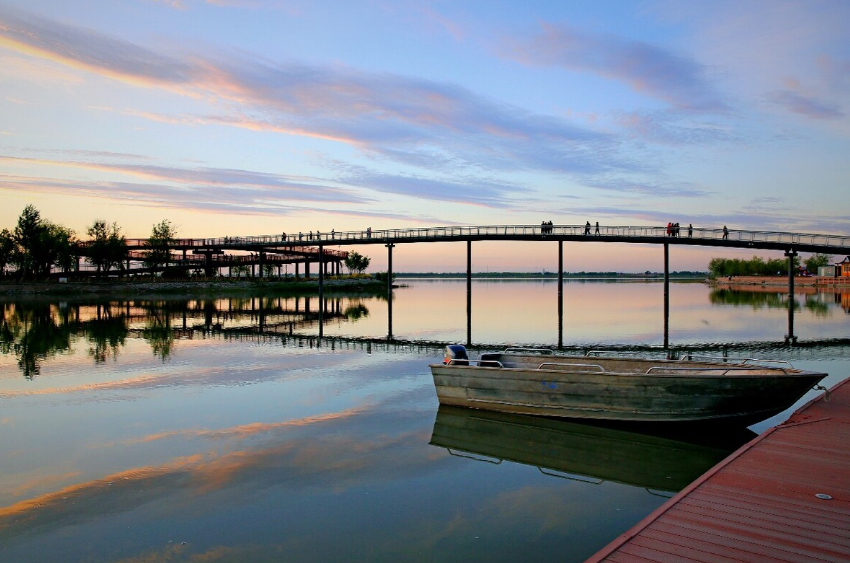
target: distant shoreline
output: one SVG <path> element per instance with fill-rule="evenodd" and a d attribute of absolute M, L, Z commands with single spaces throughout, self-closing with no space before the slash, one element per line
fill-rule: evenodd
<path fill-rule="evenodd" d="M 98 280 L 59 282 L 24 282 L 0 281 L 0 299 L 51 297 L 106 297 L 185 298 L 239 295 L 293 295 L 316 294 L 318 290 L 318 278 L 281 280 L 217 278 L 190 280 Z M 678 272 L 669 274 L 672 281 L 702 282 L 716 288 L 733 289 L 759 286 L 768 287 L 788 287 L 788 276 L 733 276 L 729 278 L 710 279 L 708 273 L 692 272 Z M 385 292 L 387 282 L 370 277 L 334 278 L 324 279 L 324 292 L 329 293 L 357 293 L 376 294 Z M 564 279 L 570 281 L 663 281 L 663 273 L 594 273 L 564 273 Z M 474 272 L 471 277 L 477 280 L 557 281 L 557 273 Z M 465 273 L 399 273 L 395 275 L 396 281 L 407 279 L 435 279 L 458 280 L 467 278 Z M 795 286 L 816 286 L 816 277 L 795 277 Z"/>
<path fill-rule="evenodd" d="M 627 280 L 636 279 L 663 279 L 663 272 L 628 273 L 612 272 L 565 272 L 562 276 L 566 279 L 598 279 L 602 280 L 623 279 Z M 558 273 L 545 271 L 529 273 L 521 272 L 473 272 L 470 276 L 474 279 L 527 279 L 531 280 L 540 279 L 558 279 Z M 466 278 L 466 272 L 438 273 L 431 272 L 419 273 L 405 273 L 394 273 L 395 278 L 430 278 L 445 279 Z M 695 280 L 706 280 L 710 277 L 708 272 L 670 272 L 670 278 Z"/>
<path fill-rule="evenodd" d="M 781 275 L 779 276 L 732 276 L 715 279 L 711 281 L 711 286 L 722 288 L 729 288 L 749 286 L 788 286 L 788 275 Z M 794 276 L 794 282 L 795 286 L 813 286 L 817 285 L 817 276 Z"/>

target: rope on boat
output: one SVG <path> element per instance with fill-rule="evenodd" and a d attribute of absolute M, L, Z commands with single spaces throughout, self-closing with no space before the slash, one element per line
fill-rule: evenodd
<path fill-rule="evenodd" d="M 823 400 L 825 402 L 829 402 L 831 399 L 831 394 L 829 389 L 819 384 L 817 384 L 811 388 L 816 391 L 824 391 L 824 395 Z"/>

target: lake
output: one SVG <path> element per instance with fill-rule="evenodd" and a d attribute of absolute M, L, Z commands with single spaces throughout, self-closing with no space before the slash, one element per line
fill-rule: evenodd
<path fill-rule="evenodd" d="M 782 288 L 743 292 L 714 290 L 702 283 L 671 283 L 669 317 L 664 319 L 663 284 L 656 281 L 607 282 L 571 280 L 564 285 L 563 318 L 559 320 L 556 281 L 474 280 L 468 317 L 465 280 L 404 279 L 392 299 L 326 294 L 323 309 L 317 297 L 222 298 L 213 300 L 37 301 L 0 303 L 0 561 L 102 562 L 395 561 L 579 562 L 589 557 L 752 437 L 786 418 L 791 410 L 745 429 L 657 432 L 439 408 L 427 364 L 441 361 L 443 344 L 468 342 L 474 352 L 512 345 L 634 351 L 661 357 L 683 351 L 714 356 L 772 358 L 831 374 L 821 383 L 829 388 L 850 375 L 850 294 L 798 292 L 791 303 Z M 797 405 L 819 394 L 811 390 Z"/>

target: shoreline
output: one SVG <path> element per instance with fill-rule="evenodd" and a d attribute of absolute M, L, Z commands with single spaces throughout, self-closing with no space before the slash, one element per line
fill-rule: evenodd
<path fill-rule="evenodd" d="M 211 280 L 90 281 L 82 282 L 70 281 L 65 283 L 49 282 L 0 282 L 0 300 L 46 298 L 112 298 L 116 297 L 173 298 L 190 298 L 250 294 L 254 296 L 269 295 L 297 295 L 318 293 L 318 279 L 302 280 L 271 280 L 231 279 L 224 278 Z M 371 278 L 324 279 L 324 293 L 350 292 L 374 294 L 386 289 L 386 282 Z"/>
<path fill-rule="evenodd" d="M 726 288 L 746 286 L 777 286 L 788 287 L 788 278 L 786 274 L 781 276 L 731 276 L 710 280 L 710 284 L 715 287 Z M 818 276 L 794 276 L 794 286 L 813 287 L 817 285 Z"/>

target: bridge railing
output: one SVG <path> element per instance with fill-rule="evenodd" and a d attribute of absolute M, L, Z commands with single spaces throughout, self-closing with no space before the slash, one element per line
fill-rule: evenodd
<path fill-rule="evenodd" d="M 642 226 L 594 225 L 496 225 L 419 227 L 396 229 L 370 229 L 351 231 L 304 232 L 240 237 L 226 237 L 195 239 L 177 239 L 170 247 L 183 249 L 273 247 L 301 247 L 299 251 L 308 251 L 306 246 L 310 245 L 318 252 L 317 244 L 332 245 L 336 242 L 352 243 L 361 241 L 365 243 L 390 239 L 400 241 L 407 240 L 430 241 L 474 237 L 580 236 L 602 236 L 663 238 L 671 235 L 665 226 Z M 803 244 L 836 247 L 850 251 L 850 237 L 842 235 L 743 230 L 718 228 L 691 228 L 680 225 L 677 237 L 705 240 L 724 240 L 759 243 Z M 132 248 L 145 248 L 148 239 L 127 239 L 127 245 Z M 332 254 L 332 249 L 326 249 L 326 253 Z"/>

